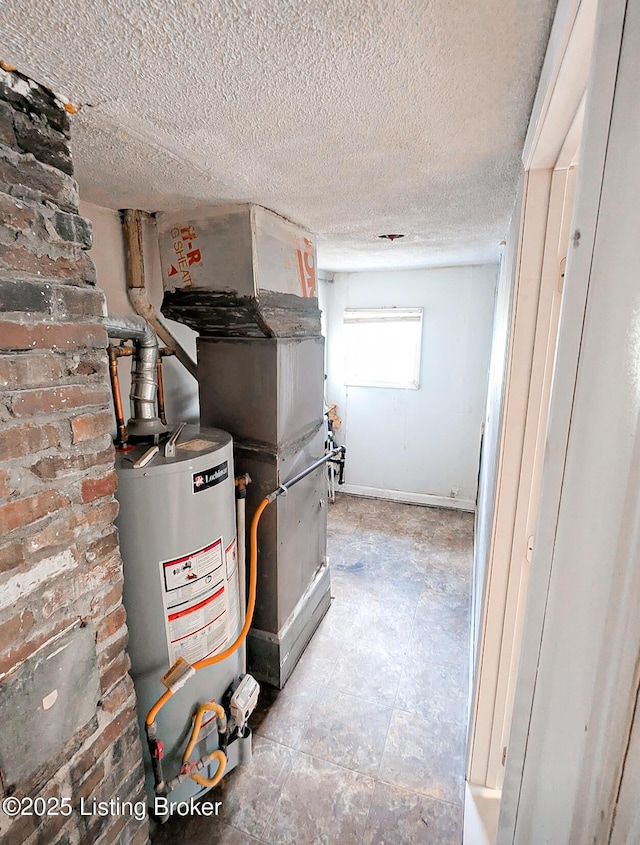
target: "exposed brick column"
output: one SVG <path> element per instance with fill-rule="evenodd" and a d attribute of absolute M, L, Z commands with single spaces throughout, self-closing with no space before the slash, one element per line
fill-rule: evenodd
<path fill-rule="evenodd" d="M 50 690 L 37 688 L 39 673 L 34 674 L 35 688 L 21 701 L 11 684 L 61 632 L 90 629 L 96 648 L 91 660 L 99 680 L 94 714 L 65 737 L 54 754 L 47 753 L 20 783 L 11 782 L 12 761 L 3 760 L 3 740 L 16 726 L 0 725 L 0 787 L 18 796 L 66 797 L 75 808 L 70 816 L 27 816 L 10 821 L 0 813 L 0 841 L 13 843 L 115 843 L 139 845 L 147 840 L 148 824 L 129 815 L 81 816 L 78 802 L 97 800 L 144 800 L 143 775 L 133 687 L 128 672 L 126 619 L 122 603 L 122 571 L 114 519 L 117 513 L 106 347 L 107 335 L 97 319 L 103 312 L 104 294 L 95 288 L 95 270 L 87 251 L 91 245 L 91 224 L 78 215 L 78 193 L 69 153 L 69 116 L 50 92 L 18 75 L 0 70 L 0 697 L 12 695 L 11 706 L 35 713 Z M 42 737 L 24 735 L 25 758 L 37 756 Z"/>

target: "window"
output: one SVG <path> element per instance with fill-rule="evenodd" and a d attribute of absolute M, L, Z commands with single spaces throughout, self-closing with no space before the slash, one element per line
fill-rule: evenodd
<path fill-rule="evenodd" d="M 347 308 L 344 313 L 346 385 L 419 389 L 419 379 L 423 308 L 386 307 L 365 309 Z"/>

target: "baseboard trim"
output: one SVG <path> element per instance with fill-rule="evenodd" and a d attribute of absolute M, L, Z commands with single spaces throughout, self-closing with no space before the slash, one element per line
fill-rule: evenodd
<path fill-rule="evenodd" d="M 501 791 L 471 784 L 465 782 L 465 791 L 463 837 L 463 845 L 495 845 L 497 837 L 501 796 Z"/>
<path fill-rule="evenodd" d="M 370 487 L 347 484 L 335 488 L 340 492 L 363 497 L 384 499 L 404 503 L 459 510 L 470 512 L 475 512 L 475 501 L 463 499 L 456 499 L 448 497 Z"/>

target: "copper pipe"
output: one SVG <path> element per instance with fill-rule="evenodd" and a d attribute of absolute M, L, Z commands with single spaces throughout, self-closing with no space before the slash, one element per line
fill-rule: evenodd
<path fill-rule="evenodd" d="M 162 364 L 162 360 L 164 357 L 175 356 L 175 352 L 173 350 L 166 347 L 160 347 L 158 351 L 159 353 L 157 364 L 157 370 L 158 392 L 157 397 L 159 418 L 164 425 L 167 425 L 163 375 Z"/>
<path fill-rule="evenodd" d="M 118 358 L 133 353 L 133 349 L 129 349 L 121 347 L 116 347 L 109 345 L 108 348 L 110 377 L 117 427 L 116 448 L 124 446 L 127 442 L 128 437 L 127 430 L 125 423 L 119 382 L 118 363 Z"/>
<path fill-rule="evenodd" d="M 112 349 L 114 354 L 116 358 L 123 357 L 132 357 L 135 351 L 133 347 L 123 346 L 111 346 L 108 348 Z"/>
<path fill-rule="evenodd" d="M 162 358 L 159 354 L 156 366 L 157 372 L 157 398 L 158 414 L 163 425 L 167 426 L 167 421 L 165 411 L 165 403 L 163 377 Z"/>
<path fill-rule="evenodd" d="M 129 395 L 132 415 L 127 424 L 129 436 L 147 437 L 165 433 L 166 427 L 161 422 L 156 410 L 158 341 L 156 333 L 147 321 L 138 315 L 131 316 L 106 315 L 101 319 L 110 339 L 115 338 L 133 341 L 134 346 L 133 361 L 131 371 L 131 387 Z"/>

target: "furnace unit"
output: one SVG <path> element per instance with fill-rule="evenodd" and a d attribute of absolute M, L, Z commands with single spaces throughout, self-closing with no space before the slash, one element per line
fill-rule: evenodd
<path fill-rule="evenodd" d="M 198 372 L 202 424 L 226 429 L 233 436 L 236 471 L 249 474 L 253 481 L 248 490 L 248 512 L 267 494 L 325 453 L 325 431 L 323 414 L 324 352 L 316 290 L 316 260 L 314 236 L 276 214 L 254 205 L 233 205 L 157 215 L 164 288 L 163 314 L 198 330 Z M 249 669 L 259 678 L 282 688 L 330 603 L 330 582 L 326 556 L 326 468 L 320 467 L 266 512 L 261 528 L 258 594 L 255 617 L 248 639 Z"/>

